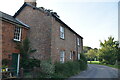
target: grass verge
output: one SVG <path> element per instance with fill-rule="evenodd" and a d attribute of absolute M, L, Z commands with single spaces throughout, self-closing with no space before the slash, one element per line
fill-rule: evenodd
<path fill-rule="evenodd" d="M 102 65 L 114 68 L 119 69 L 120 69 L 120 65 L 116 65 L 104 64 L 99 61 L 87 61 L 88 64 L 95 64 Z"/>

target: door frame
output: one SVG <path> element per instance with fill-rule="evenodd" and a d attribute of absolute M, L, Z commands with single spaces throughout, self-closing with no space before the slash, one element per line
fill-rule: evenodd
<path fill-rule="evenodd" d="M 16 65 L 15 69 L 16 71 L 15 70 L 15 74 L 17 77 L 19 73 L 20 63 L 20 54 L 18 53 L 12 53 L 12 55 L 16 54 L 14 55 L 17 55 L 17 57 L 16 61 L 17 59 L 16 63 L 17 64 L 13 64 L 13 58 L 15 57 L 12 56 L 12 68 L 13 66 L 14 65 Z"/>

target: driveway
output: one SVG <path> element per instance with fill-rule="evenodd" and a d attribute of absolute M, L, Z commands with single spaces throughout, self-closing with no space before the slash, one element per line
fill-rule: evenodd
<path fill-rule="evenodd" d="M 113 68 L 101 65 L 92 64 L 88 64 L 88 69 L 87 70 L 82 72 L 79 74 L 75 76 L 70 77 L 72 78 L 118 78 L 118 69 Z M 119 70 L 119 72 L 120 72 L 120 71 Z M 119 77 L 120 79 L 120 76 Z"/>

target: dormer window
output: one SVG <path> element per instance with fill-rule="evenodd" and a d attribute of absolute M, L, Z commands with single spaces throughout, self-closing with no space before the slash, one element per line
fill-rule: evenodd
<path fill-rule="evenodd" d="M 19 27 L 15 27 L 14 36 L 14 40 L 16 41 L 20 41 L 21 39 L 21 28 Z"/>
<path fill-rule="evenodd" d="M 64 27 L 60 26 L 60 37 L 61 39 L 65 39 L 65 32 Z"/>

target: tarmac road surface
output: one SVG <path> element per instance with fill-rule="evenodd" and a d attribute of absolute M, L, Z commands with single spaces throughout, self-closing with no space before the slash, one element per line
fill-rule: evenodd
<path fill-rule="evenodd" d="M 88 64 L 88 69 L 87 70 L 82 72 L 79 74 L 75 76 L 69 77 L 72 78 L 118 78 L 119 77 L 120 78 L 119 74 L 120 75 L 119 73 L 118 75 L 118 71 L 120 74 L 120 70 L 119 72 L 118 69 L 113 68 L 101 65 L 92 64 Z"/>

